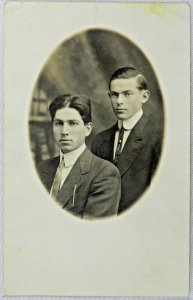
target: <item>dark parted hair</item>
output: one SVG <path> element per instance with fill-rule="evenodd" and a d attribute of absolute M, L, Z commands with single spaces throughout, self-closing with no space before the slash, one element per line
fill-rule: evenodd
<path fill-rule="evenodd" d="M 116 70 L 111 77 L 109 83 L 109 91 L 110 89 L 111 81 L 115 80 L 116 79 L 126 79 L 135 78 L 136 76 L 137 84 L 137 88 L 140 90 L 147 90 L 148 88 L 147 80 L 146 79 L 144 75 L 138 70 L 132 67 L 124 67 Z"/>
<path fill-rule="evenodd" d="M 85 95 L 79 95 L 63 94 L 65 95 L 60 95 L 55 98 L 51 103 L 49 107 L 50 114 L 53 122 L 55 115 L 55 114 L 57 110 L 65 107 L 73 108 L 77 110 L 81 116 L 84 123 L 85 124 L 92 122 L 91 107 L 91 101 L 89 97 Z"/>

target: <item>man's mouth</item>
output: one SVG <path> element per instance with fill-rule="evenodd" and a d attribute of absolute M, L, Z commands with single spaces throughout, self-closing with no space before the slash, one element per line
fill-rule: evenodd
<path fill-rule="evenodd" d="M 126 111 L 126 109 L 121 108 L 119 109 L 120 108 L 116 109 L 116 112 L 119 112 L 117 113 L 122 112 Z"/>
<path fill-rule="evenodd" d="M 60 139 L 59 142 L 68 142 L 72 140 L 69 139 Z"/>

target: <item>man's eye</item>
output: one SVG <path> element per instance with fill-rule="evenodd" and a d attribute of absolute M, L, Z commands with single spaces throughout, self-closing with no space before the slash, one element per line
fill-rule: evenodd
<path fill-rule="evenodd" d="M 131 95 L 131 93 L 129 92 L 125 92 L 123 93 L 125 97 L 127 97 Z"/>
<path fill-rule="evenodd" d="M 72 126 L 74 126 L 78 125 L 78 123 L 73 121 L 71 121 L 68 123 Z"/>
<path fill-rule="evenodd" d="M 118 97 L 118 93 L 114 92 L 111 92 L 110 96 L 111 94 L 111 97 Z"/>
<path fill-rule="evenodd" d="M 58 126 L 63 126 L 62 122 L 55 122 L 55 126 L 60 127 Z"/>

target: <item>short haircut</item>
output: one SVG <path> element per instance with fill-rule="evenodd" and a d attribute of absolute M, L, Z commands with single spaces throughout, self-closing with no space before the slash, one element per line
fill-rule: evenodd
<path fill-rule="evenodd" d="M 58 96 L 51 102 L 51 103 L 49 107 L 50 114 L 53 122 L 55 115 L 56 111 L 59 109 L 67 107 L 69 108 L 73 108 L 77 110 L 81 116 L 84 123 L 85 124 L 92 122 L 91 107 L 91 101 L 89 97 L 84 95 L 77 95 L 66 94 Z"/>
<path fill-rule="evenodd" d="M 148 88 L 148 86 L 147 81 L 145 77 L 140 71 L 135 69 L 136 68 L 130 67 L 122 67 L 124 68 L 117 69 L 113 74 L 110 79 L 109 84 L 109 89 L 110 91 L 111 81 L 112 81 L 116 79 L 126 79 L 135 78 L 136 76 L 137 84 L 137 88 L 140 90 L 147 90 Z"/>

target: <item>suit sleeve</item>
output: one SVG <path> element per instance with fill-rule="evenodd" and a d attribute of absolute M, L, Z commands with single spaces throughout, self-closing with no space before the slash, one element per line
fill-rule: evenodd
<path fill-rule="evenodd" d="M 114 215 L 116 215 L 118 211 L 119 201 L 120 201 L 121 185 L 120 175 L 118 169 L 112 164 L 108 162 L 105 162 L 104 166 L 98 169 L 95 178 L 92 183 L 90 190 L 90 193 L 84 213 L 83 218 L 88 219 L 99 217 L 104 217 Z"/>

